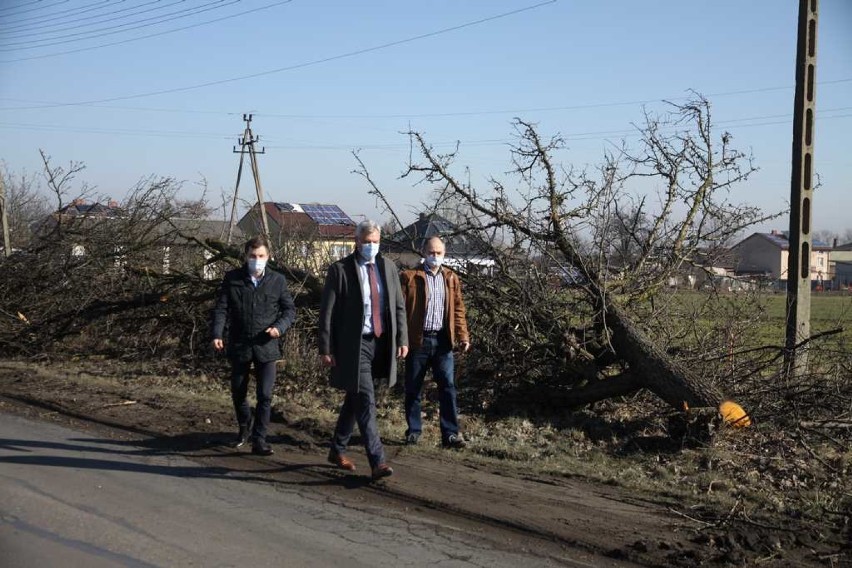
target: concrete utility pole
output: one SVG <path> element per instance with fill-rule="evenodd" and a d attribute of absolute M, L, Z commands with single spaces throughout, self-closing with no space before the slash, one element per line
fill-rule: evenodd
<path fill-rule="evenodd" d="M 2 177 L 0 177 L 0 217 L 2 217 L 2 227 L 3 235 L 4 255 L 8 258 L 12 252 L 11 248 L 9 224 L 8 223 L 8 215 L 5 189 Z"/>
<path fill-rule="evenodd" d="M 802 376 L 807 370 L 807 345 L 798 345 L 810 337 L 811 292 L 810 259 L 812 246 L 811 225 L 813 202 L 813 160 L 815 109 L 817 18 L 818 0 L 800 0 L 799 7 L 797 52 L 796 60 L 791 188 L 791 210 L 790 214 L 785 356 L 785 372 L 788 377 Z"/>
<path fill-rule="evenodd" d="M 256 151 L 255 144 L 261 138 L 253 135 L 250 124 L 253 118 L 253 114 L 243 114 L 243 119 L 246 124 L 244 134 L 239 140 L 240 149 L 234 146 L 233 152 L 241 154 L 233 198 L 227 239 L 227 243 L 231 244 L 233 229 L 235 223 L 236 208 L 238 193 L 243 167 L 245 154 L 248 154 L 256 191 L 259 214 L 261 218 L 263 234 L 269 240 L 270 235 L 259 171 L 256 154 L 265 154 L 265 148 Z"/>

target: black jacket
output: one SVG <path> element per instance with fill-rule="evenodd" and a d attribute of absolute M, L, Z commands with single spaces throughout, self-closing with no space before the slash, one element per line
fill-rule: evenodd
<path fill-rule="evenodd" d="M 264 331 L 270 327 L 276 327 L 282 335 L 292 324 L 295 318 L 295 306 L 283 275 L 268 268 L 256 289 L 245 266 L 226 273 L 218 292 L 213 312 L 212 335 L 214 339 L 223 339 L 226 321 L 228 325 L 228 337 L 226 341 L 227 354 L 231 360 L 268 362 L 282 358 L 278 339 L 270 336 Z"/>

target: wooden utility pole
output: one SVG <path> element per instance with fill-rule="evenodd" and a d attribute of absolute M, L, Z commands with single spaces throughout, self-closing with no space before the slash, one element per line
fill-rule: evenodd
<path fill-rule="evenodd" d="M 234 147 L 232 152 L 241 154 L 233 198 L 227 239 L 227 243 L 231 244 L 233 229 L 236 218 L 236 208 L 238 193 L 243 167 L 245 154 L 248 154 L 256 191 L 258 209 L 262 224 L 263 235 L 270 240 L 270 235 L 259 171 L 256 154 L 265 154 L 265 148 L 258 150 L 254 147 L 261 137 L 253 135 L 251 128 L 252 114 L 243 114 L 243 119 L 246 124 L 243 136 L 238 140 L 240 148 Z"/>
<path fill-rule="evenodd" d="M 4 255 L 8 258 L 12 252 L 11 248 L 10 233 L 8 221 L 8 216 L 6 194 L 2 176 L 0 176 L 0 217 L 2 217 L 2 229 L 3 235 Z"/>
<path fill-rule="evenodd" d="M 818 0 L 800 0 L 799 7 L 794 106 L 790 213 L 785 355 L 785 371 L 788 377 L 802 376 L 807 370 L 807 345 L 799 345 L 810 336 L 811 291 L 810 264 L 812 244 L 813 175 L 816 69 L 817 16 Z"/>

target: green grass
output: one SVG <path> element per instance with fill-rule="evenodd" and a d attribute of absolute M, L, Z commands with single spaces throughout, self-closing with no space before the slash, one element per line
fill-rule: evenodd
<path fill-rule="evenodd" d="M 748 330 L 745 336 L 739 333 L 737 340 L 751 346 L 775 344 L 782 345 L 785 338 L 786 306 L 786 295 L 782 293 L 755 293 L 729 294 L 714 296 L 704 292 L 680 291 L 667 297 L 671 307 L 680 312 L 686 318 L 696 315 L 699 326 L 709 329 L 714 326 L 729 326 Z M 832 346 L 852 344 L 852 295 L 813 294 L 811 300 L 811 313 L 810 326 L 811 334 L 842 328 L 844 332 L 822 339 L 826 344 Z"/>

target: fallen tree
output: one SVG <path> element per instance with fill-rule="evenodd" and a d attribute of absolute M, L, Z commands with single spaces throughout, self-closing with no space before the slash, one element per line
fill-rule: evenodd
<path fill-rule="evenodd" d="M 745 228 L 774 217 L 749 206 L 729 202 L 729 194 L 755 170 L 749 157 L 731 147 L 731 134 L 713 135 L 709 102 L 699 95 L 685 104 L 673 104 L 662 117 L 646 113 L 644 125 L 636 128 L 640 141 L 634 150 L 625 143 L 615 151 L 606 153 L 602 165 L 590 171 L 557 165 L 556 158 L 566 147 L 559 136 L 544 141 L 535 125 L 516 118 L 516 142 L 512 148 L 512 179 L 490 177 L 484 190 L 470 182 L 470 172 L 456 170 L 457 149 L 440 155 L 419 132 L 409 132 L 413 156 L 402 177 L 430 186 L 434 193 L 430 210 L 451 215 L 459 234 L 473 235 L 488 248 L 480 252 L 496 259 L 496 274 L 465 273 L 467 293 L 483 329 L 493 330 L 495 337 L 481 339 L 488 361 L 486 371 L 499 375 L 533 373 L 562 387 L 561 403 L 572 405 L 585 404 L 647 388 L 676 409 L 717 406 L 725 399 L 721 386 L 671 356 L 654 331 L 660 293 L 672 278 L 709 270 L 717 253 Z M 360 173 L 372 186 L 372 192 L 391 207 L 360 159 Z"/>

